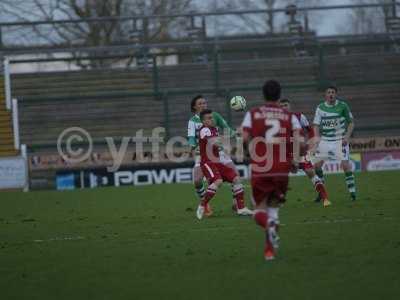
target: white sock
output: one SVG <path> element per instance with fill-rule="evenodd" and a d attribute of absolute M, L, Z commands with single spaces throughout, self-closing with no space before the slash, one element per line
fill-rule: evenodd
<path fill-rule="evenodd" d="M 277 224 L 279 224 L 279 218 L 278 214 L 279 212 L 279 208 L 274 208 L 270 207 L 267 209 L 268 215 L 268 217 L 269 221 L 274 222 Z"/>
<path fill-rule="evenodd" d="M 318 183 L 322 183 L 322 180 L 316 175 L 311 179 L 314 186 Z"/>

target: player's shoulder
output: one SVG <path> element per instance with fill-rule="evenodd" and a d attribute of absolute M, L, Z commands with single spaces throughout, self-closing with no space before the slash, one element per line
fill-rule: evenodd
<path fill-rule="evenodd" d="M 302 117 L 303 116 L 304 116 L 302 112 L 292 112 L 292 116 L 293 115 L 299 119 L 299 121 Z"/>
<path fill-rule="evenodd" d="M 223 119 L 222 115 L 219 113 L 215 111 L 213 111 L 212 114 L 213 118 L 216 119 Z"/>
<path fill-rule="evenodd" d="M 194 115 L 191 117 L 190 118 L 188 122 L 198 123 L 201 122 L 200 117 L 198 115 Z"/>
<path fill-rule="evenodd" d="M 266 109 L 268 107 L 265 105 L 260 105 L 255 107 L 254 107 L 248 110 L 248 113 L 253 114 L 258 112 L 262 112 L 261 111 Z"/>
<path fill-rule="evenodd" d="M 337 102 L 338 100 L 338 105 L 344 108 L 348 109 L 349 107 L 348 102 L 346 100 L 342 99 L 338 99 Z"/>
<path fill-rule="evenodd" d="M 327 108 L 326 105 L 325 101 L 322 101 L 318 104 L 317 109 L 321 110 L 325 110 Z"/>

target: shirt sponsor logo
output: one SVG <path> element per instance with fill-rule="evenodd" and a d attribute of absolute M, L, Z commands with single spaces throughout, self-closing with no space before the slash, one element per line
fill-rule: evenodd
<path fill-rule="evenodd" d="M 339 123 L 339 120 L 337 119 L 324 119 L 326 120 L 322 120 L 322 126 L 325 127 L 330 128 L 334 128 L 338 127 Z"/>

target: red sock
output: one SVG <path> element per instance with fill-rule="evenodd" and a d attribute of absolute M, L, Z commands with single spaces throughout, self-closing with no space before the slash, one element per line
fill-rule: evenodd
<path fill-rule="evenodd" d="M 268 217 L 266 212 L 264 211 L 256 211 L 253 217 L 257 225 L 261 226 L 264 229 L 268 228 L 267 227 L 267 223 Z"/>
<path fill-rule="evenodd" d="M 240 183 L 239 185 L 234 185 L 232 190 L 235 200 L 236 204 L 236 208 L 238 209 L 242 209 L 245 207 L 244 196 L 244 192 L 243 187 Z"/>
<path fill-rule="evenodd" d="M 237 209 L 243 209 L 245 206 L 244 197 L 244 193 L 243 191 L 235 195 L 235 197 Z"/>
<path fill-rule="evenodd" d="M 204 200 L 202 200 L 202 205 L 205 206 L 206 206 L 206 205 L 215 195 L 216 194 L 216 190 L 212 188 L 208 187 L 208 188 L 204 197 Z"/>
<path fill-rule="evenodd" d="M 320 194 L 322 199 L 328 199 L 328 195 L 324 185 L 322 182 L 318 182 L 320 183 L 316 183 L 315 188 L 316 191 Z"/>

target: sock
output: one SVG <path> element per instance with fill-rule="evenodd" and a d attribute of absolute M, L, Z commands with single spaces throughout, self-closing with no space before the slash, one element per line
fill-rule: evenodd
<path fill-rule="evenodd" d="M 195 187 L 195 190 L 197 195 L 200 201 L 201 200 L 204 198 L 206 192 L 205 187 L 204 181 L 202 181 L 200 187 Z"/>
<path fill-rule="evenodd" d="M 213 184 L 211 184 L 207 189 L 206 193 L 203 200 L 202 200 L 201 204 L 204 206 L 206 206 L 209 202 L 215 195 L 217 191 L 217 187 Z"/>
<path fill-rule="evenodd" d="M 347 186 L 348 190 L 350 193 L 354 193 L 356 192 L 355 179 L 353 172 L 345 172 L 345 179 Z"/>
<path fill-rule="evenodd" d="M 315 168 L 315 172 L 316 174 L 322 182 L 323 184 L 324 182 L 324 176 L 322 168 Z"/>
<path fill-rule="evenodd" d="M 268 215 L 268 223 L 274 222 L 275 224 L 279 224 L 279 208 L 275 207 L 270 207 L 267 209 Z"/>
<path fill-rule="evenodd" d="M 267 221 L 268 219 L 267 212 L 262 210 L 256 210 L 253 216 L 254 220 L 255 220 L 256 224 L 263 228 L 265 230 L 267 227 Z"/>
<path fill-rule="evenodd" d="M 244 192 L 243 185 L 240 183 L 236 184 L 232 184 L 232 189 L 233 195 L 235 199 L 236 203 L 236 208 L 238 209 L 242 209 L 245 207 L 244 196 Z"/>
<path fill-rule="evenodd" d="M 322 180 L 317 175 L 312 178 L 312 181 L 314 185 L 315 190 L 318 192 L 322 199 L 328 199 L 328 195 Z"/>

